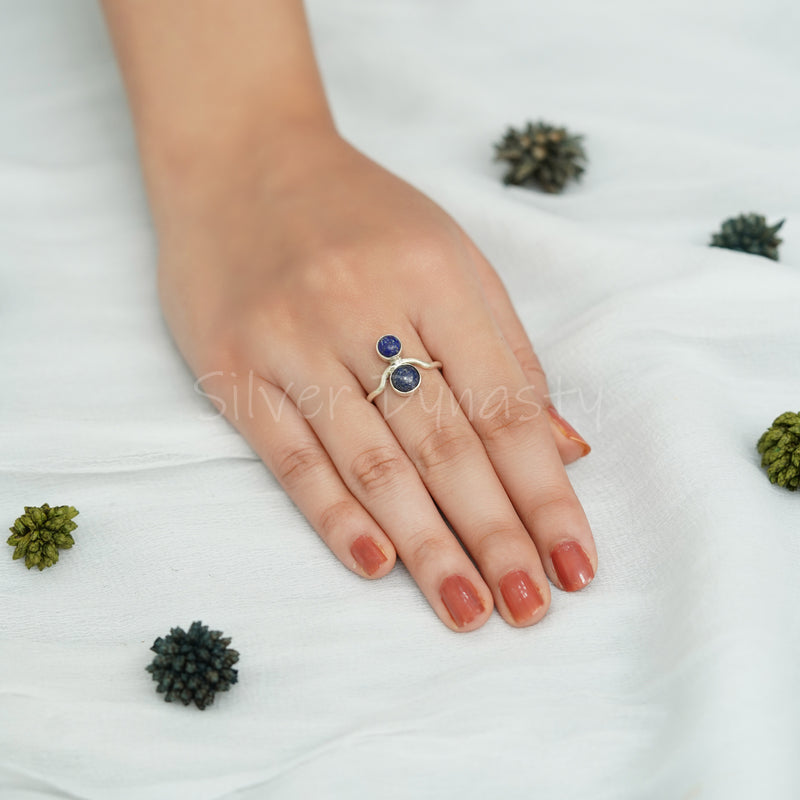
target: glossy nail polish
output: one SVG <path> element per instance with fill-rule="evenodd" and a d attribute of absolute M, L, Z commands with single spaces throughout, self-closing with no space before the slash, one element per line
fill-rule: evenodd
<path fill-rule="evenodd" d="M 582 547 L 575 541 L 567 541 L 559 544 L 551 552 L 551 558 L 562 587 L 569 592 L 580 590 L 591 582 L 594 576 L 594 572 L 587 556 Z"/>
<path fill-rule="evenodd" d="M 440 593 L 441 598 L 456 625 L 461 627 L 471 622 L 484 611 L 485 607 L 475 588 L 469 580 L 461 576 L 453 575 L 446 578 L 441 584 Z"/>
<path fill-rule="evenodd" d="M 557 411 L 554 406 L 550 405 L 547 410 L 561 432 L 566 438 L 579 444 L 584 450 L 582 456 L 588 455 L 591 450 L 589 445 L 578 433 Z"/>
<path fill-rule="evenodd" d="M 363 535 L 355 540 L 350 549 L 350 552 L 359 564 L 368 575 L 373 575 L 387 559 L 386 555 L 382 551 L 372 538 L 367 535 Z"/>
<path fill-rule="evenodd" d="M 499 586 L 504 599 L 514 619 L 519 623 L 527 622 L 543 605 L 544 601 L 538 588 L 526 572 L 521 570 L 516 570 L 505 575 L 500 581 Z"/>

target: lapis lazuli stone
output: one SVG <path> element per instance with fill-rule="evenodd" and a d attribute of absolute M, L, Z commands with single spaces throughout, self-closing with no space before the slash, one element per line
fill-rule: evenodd
<path fill-rule="evenodd" d="M 404 394 L 409 393 L 416 389 L 420 382 L 420 374 L 416 367 L 408 364 L 402 364 L 392 371 L 390 378 L 392 387 L 397 391 Z"/>
<path fill-rule="evenodd" d="M 378 340 L 377 349 L 380 355 L 386 359 L 390 359 L 398 355 L 401 350 L 401 342 L 396 336 L 390 335 L 385 335 Z"/>

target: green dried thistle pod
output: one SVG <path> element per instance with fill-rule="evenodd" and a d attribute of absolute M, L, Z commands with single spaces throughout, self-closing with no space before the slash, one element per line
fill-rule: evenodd
<path fill-rule="evenodd" d="M 146 669 L 158 683 L 157 691 L 164 694 L 165 702 L 180 701 L 186 706 L 193 702 L 201 711 L 213 703 L 216 692 L 227 691 L 238 681 L 238 671 L 231 666 L 239 660 L 239 652 L 229 648 L 231 638 L 223 638 L 220 631 L 211 631 L 199 621 L 194 621 L 187 632 L 180 627 L 172 628 L 169 635 L 157 638 L 151 648 L 157 655 Z"/>
<path fill-rule="evenodd" d="M 784 219 L 773 225 L 769 225 L 763 215 L 750 213 L 727 219 L 722 224 L 720 231 L 712 235 L 710 246 L 725 248 L 766 257 L 778 261 L 778 247 L 783 241 L 776 235 L 786 220 Z"/>
<path fill-rule="evenodd" d="M 579 179 L 585 170 L 586 157 L 582 142 L 583 136 L 570 134 L 565 127 L 557 127 L 539 120 L 536 124 L 529 121 L 521 131 L 509 126 L 501 141 L 495 144 L 495 160 L 508 162 L 509 167 L 503 179 L 506 185 L 538 186 L 548 193 L 560 193 L 570 179 Z"/>
<path fill-rule="evenodd" d="M 800 413 L 786 412 L 775 419 L 771 426 L 760 438 L 757 444 L 757 450 L 762 456 L 762 467 L 766 468 L 770 481 L 795 492 L 800 484 Z"/>
<path fill-rule="evenodd" d="M 10 530 L 12 535 L 6 540 L 8 544 L 15 547 L 13 558 L 19 559 L 24 557 L 27 568 L 37 566 L 40 571 L 55 564 L 59 559 L 59 549 L 70 549 L 75 543 L 71 534 L 78 526 L 72 519 L 80 513 L 72 506 L 61 506 L 51 507 L 46 503 L 39 507 L 25 507 L 25 514 L 17 518 Z"/>

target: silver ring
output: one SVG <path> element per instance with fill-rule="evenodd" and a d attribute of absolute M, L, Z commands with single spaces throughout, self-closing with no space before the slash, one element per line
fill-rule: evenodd
<path fill-rule="evenodd" d="M 389 363 L 382 375 L 378 387 L 367 396 L 367 401 L 372 401 L 383 392 L 388 382 L 397 394 L 409 395 L 418 389 L 421 382 L 421 377 L 417 366 L 426 369 L 434 369 L 443 367 L 440 361 L 427 362 L 412 358 L 401 358 L 402 344 L 398 337 L 388 334 L 379 338 L 376 344 L 376 349 L 379 356 Z"/>

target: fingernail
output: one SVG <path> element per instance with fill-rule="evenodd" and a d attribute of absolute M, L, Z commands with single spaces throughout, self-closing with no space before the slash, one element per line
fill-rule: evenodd
<path fill-rule="evenodd" d="M 462 576 L 454 575 L 443 580 L 440 589 L 440 596 L 456 625 L 461 627 L 472 621 L 484 611 L 485 607 L 478 594 L 471 582 Z"/>
<path fill-rule="evenodd" d="M 580 590 L 591 582 L 594 576 L 594 572 L 586 554 L 580 545 L 575 541 L 568 541 L 560 544 L 551 551 L 551 558 L 562 587 L 569 592 Z"/>
<path fill-rule="evenodd" d="M 514 619 L 520 623 L 528 620 L 545 603 L 538 588 L 525 571 L 518 570 L 509 573 L 502 578 L 499 585 L 504 599 Z"/>
<path fill-rule="evenodd" d="M 555 407 L 551 405 L 547 410 L 559 429 L 566 438 L 579 444 L 583 449 L 582 457 L 588 455 L 591 450 L 590 446 L 580 435 L 558 412 Z"/>
<path fill-rule="evenodd" d="M 374 574 L 384 562 L 388 561 L 387 557 L 373 539 L 367 535 L 362 535 L 351 545 L 350 552 L 359 564 L 368 575 Z"/>

